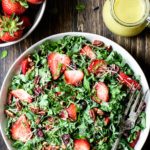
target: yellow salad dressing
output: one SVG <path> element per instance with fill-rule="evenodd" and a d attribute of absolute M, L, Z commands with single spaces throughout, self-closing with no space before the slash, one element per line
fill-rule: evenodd
<path fill-rule="evenodd" d="M 143 31 L 146 26 L 146 20 L 140 21 L 145 17 L 146 9 L 147 9 L 145 0 L 106 0 L 106 1 L 103 8 L 103 19 L 106 25 L 109 29 L 111 31 L 119 35 L 126 36 L 134 36 L 138 34 L 142 31 Z"/>

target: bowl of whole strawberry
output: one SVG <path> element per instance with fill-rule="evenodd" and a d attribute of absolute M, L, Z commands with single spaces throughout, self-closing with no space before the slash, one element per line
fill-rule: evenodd
<path fill-rule="evenodd" d="M 21 41 L 31 34 L 34 29 L 36 28 L 40 21 L 44 13 L 46 5 L 46 0 L 1 0 L 0 5 L 0 47 L 3 47 L 12 45 Z"/>

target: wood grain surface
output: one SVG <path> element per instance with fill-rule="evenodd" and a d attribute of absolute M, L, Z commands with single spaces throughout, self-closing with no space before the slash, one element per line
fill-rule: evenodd
<path fill-rule="evenodd" d="M 138 36 L 131 38 L 126 38 L 115 35 L 110 32 L 105 26 L 103 22 L 102 15 L 102 8 L 105 0 L 53 0 L 48 0 L 47 7 L 43 18 L 38 26 L 32 34 L 23 41 L 15 45 L 3 48 L 0 48 L 0 52 L 4 49 L 8 50 L 8 56 L 4 59 L 0 60 L 0 88 L 4 78 L 8 70 L 12 64 L 20 54 L 33 44 L 42 39 L 48 36 L 53 34 L 71 31 L 77 31 L 94 33 L 102 35 L 114 41 L 124 47 L 138 62 L 145 73 L 149 82 L 150 82 L 150 30 L 146 28 L 143 33 Z M 78 12 L 75 8 L 78 3 L 85 3 L 85 10 L 82 12 Z M 4 141 L 0 135 L 0 150 L 7 150 Z M 144 150 L 149 150 L 150 144 L 150 135 L 143 149 Z M 98 6 L 98 9 L 95 10 L 93 9 Z"/>

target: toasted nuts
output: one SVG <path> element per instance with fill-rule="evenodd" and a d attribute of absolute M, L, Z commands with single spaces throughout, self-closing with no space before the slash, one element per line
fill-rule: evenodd
<path fill-rule="evenodd" d="M 7 110 L 5 110 L 6 115 L 10 117 L 14 117 L 14 115 L 11 111 Z"/>
<path fill-rule="evenodd" d="M 12 98 L 13 96 L 11 92 L 10 92 L 8 96 L 7 102 L 9 106 L 12 102 Z"/>
<path fill-rule="evenodd" d="M 101 116 L 105 115 L 103 114 L 105 113 L 101 110 L 97 108 L 93 108 L 96 114 L 100 115 Z"/>
<path fill-rule="evenodd" d="M 61 148 L 65 150 L 66 148 L 65 144 L 63 144 L 62 143 Z"/>
<path fill-rule="evenodd" d="M 100 47 L 104 45 L 104 43 L 103 42 L 98 40 L 94 40 L 93 45 L 95 46 L 99 46 Z"/>
<path fill-rule="evenodd" d="M 89 114 L 92 120 L 95 121 L 96 120 L 96 116 L 94 110 L 92 108 L 90 111 L 89 109 Z"/>
<path fill-rule="evenodd" d="M 110 45 L 111 46 L 107 46 L 106 49 L 108 52 L 112 51 L 112 46 Z"/>
<path fill-rule="evenodd" d="M 19 101 L 20 100 L 16 101 L 16 107 L 19 112 L 22 108 L 22 106 Z"/>

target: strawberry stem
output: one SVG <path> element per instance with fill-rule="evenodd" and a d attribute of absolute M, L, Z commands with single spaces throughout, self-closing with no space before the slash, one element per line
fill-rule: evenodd
<path fill-rule="evenodd" d="M 1 29 L 0 33 L 0 37 L 1 37 L 5 34 L 3 33 L 9 32 L 11 36 L 12 36 L 15 34 L 13 33 L 24 28 L 22 28 L 23 21 L 19 22 L 19 17 L 18 17 L 14 15 L 10 16 L 12 17 L 2 16 L 0 18 L 0 31 Z"/>

